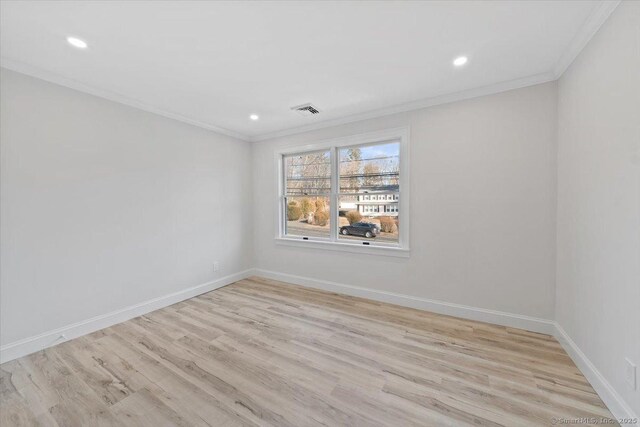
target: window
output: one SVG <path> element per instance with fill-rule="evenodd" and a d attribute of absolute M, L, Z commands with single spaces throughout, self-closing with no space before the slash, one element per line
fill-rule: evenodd
<path fill-rule="evenodd" d="M 330 211 L 331 171 L 331 155 L 329 150 L 284 156 L 285 186 L 285 192 L 283 200 L 285 205 L 284 212 L 284 234 L 288 236 L 315 237 L 321 237 L 326 238 L 330 237 L 329 221 Z"/>
<path fill-rule="evenodd" d="M 277 158 L 279 174 L 278 229 L 277 238 L 281 243 L 325 247 L 332 249 L 377 253 L 382 253 L 386 250 L 395 253 L 408 252 L 408 129 L 396 129 L 319 143 L 301 150 L 293 149 L 278 153 Z"/>

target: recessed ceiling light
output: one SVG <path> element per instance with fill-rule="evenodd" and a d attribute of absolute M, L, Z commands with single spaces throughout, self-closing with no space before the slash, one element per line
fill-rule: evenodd
<path fill-rule="evenodd" d="M 256 114 L 252 114 L 249 116 L 251 120 L 255 121 L 259 119 L 259 116 Z"/>
<path fill-rule="evenodd" d="M 459 67 L 467 63 L 468 59 L 466 56 L 461 56 L 454 59 L 453 64 L 458 67 Z"/>
<path fill-rule="evenodd" d="M 84 41 L 80 39 L 73 37 L 67 37 L 67 42 L 73 46 L 80 49 L 84 49 L 88 47 L 87 43 Z"/>

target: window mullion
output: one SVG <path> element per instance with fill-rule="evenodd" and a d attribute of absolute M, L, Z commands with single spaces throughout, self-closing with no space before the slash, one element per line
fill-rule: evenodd
<path fill-rule="evenodd" d="M 280 201 L 280 216 L 279 220 L 280 234 L 282 236 L 286 235 L 287 225 L 287 177 L 286 168 L 285 157 L 284 155 L 280 157 L 281 178 L 279 179 L 281 188 Z"/>
<path fill-rule="evenodd" d="M 336 147 L 332 147 L 330 152 L 331 164 L 330 206 L 330 239 L 333 241 L 337 241 L 338 215 L 339 210 L 338 201 L 339 172 L 338 150 Z"/>

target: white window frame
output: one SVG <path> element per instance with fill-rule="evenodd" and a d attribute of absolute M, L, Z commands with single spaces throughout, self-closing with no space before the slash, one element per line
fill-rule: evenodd
<path fill-rule="evenodd" d="M 317 248 L 365 254 L 372 254 L 402 257 L 409 257 L 410 251 L 409 241 L 410 231 L 410 198 L 409 149 L 410 131 L 409 127 L 403 127 L 320 141 L 307 145 L 286 147 L 276 151 L 275 155 L 276 169 L 276 209 L 275 240 L 277 244 L 300 247 Z M 398 141 L 400 146 L 400 161 L 398 215 L 400 226 L 398 243 L 377 242 L 373 239 L 367 240 L 339 240 L 337 230 L 339 206 L 339 172 L 338 157 L 340 148 L 362 145 L 368 145 L 387 142 Z M 331 189 L 329 197 L 330 203 L 330 237 L 298 236 L 285 235 L 285 229 L 286 213 L 284 204 L 285 190 L 284 156 L 328 150 L 331 152 Z"/>

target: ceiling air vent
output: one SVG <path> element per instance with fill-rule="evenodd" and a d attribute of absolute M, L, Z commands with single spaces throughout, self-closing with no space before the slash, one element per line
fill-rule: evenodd
<path fill-rule="evenodd" d="M 320 111 L 314 106 L 310 103 L 309 103 L 301 105 L 292 107 L 291 106 L 291 110 L 295 111 L 304 116 L 310 116 L 315 115 L 320 113 Z"/>

